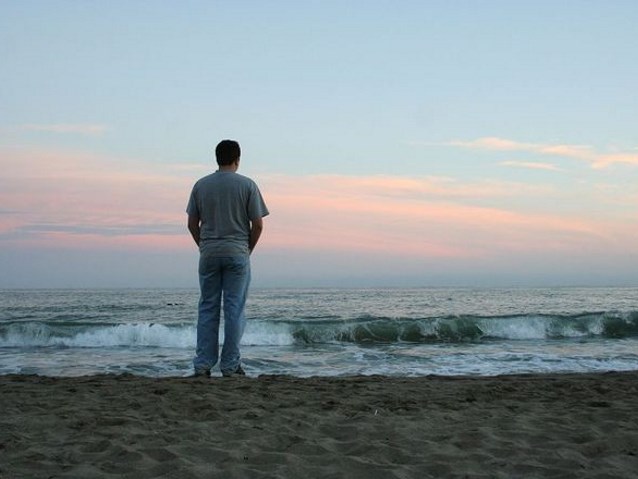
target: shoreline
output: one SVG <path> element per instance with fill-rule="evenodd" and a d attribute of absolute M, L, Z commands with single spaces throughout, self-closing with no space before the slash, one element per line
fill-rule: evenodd
<path fill-rule="evenodd" d="M 440 376 L 406 377 L 368 376 L 298 378 L 289 376 L 196 379 L 186 378 L 151 378 L 126 374 L 71 377 L 0 375 L 0 477 L 214 477 L 225 475 L 232 477 L 416 477 L 638 477 L 638 416 L 635 412 L 635 401 L 638 396 L 638 371 L 623 372 L 527 374 L 500 376 Z"/>

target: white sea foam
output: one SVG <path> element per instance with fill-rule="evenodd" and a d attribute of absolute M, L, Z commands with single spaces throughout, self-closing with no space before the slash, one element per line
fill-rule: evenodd
<path fill-rule="evenodd" d="M 614 325 L 614 334 L 618 337 L 635 334 L 636 325 L 634 316 L 594 314 L 569 317 L 538 315 L 529 315 L 509 317 L 491 317 L 469 316 L 423 319 L 399 319 L 367 317 L 350 320 L 294 321 L 249 320 L 241 344 L 253 346 L 288 346 L 296 344 L 360 343 L 365 344 L 475 342 L 485 340 L 549 340 L 557 338 L 570 338 L 593 337 L 604 335 L 606 322 Z M 194 324 L 163 324 L 142 322 L 108 325 L 63 323 L 31 321 L 0 325 L 0 347 L 39 347 L 48 346 L 89 348 L 94 347 L 147 347 L 192 348 L 196 339 L 196 328 Z M 220 331 L 223 341 L 223 321 Z"/>
<path fill-rule="evenodd" d="M 291 329 L 289 325 L 284 323 L 269 322 L 263 321 L 249 321 L 246 328 L 245 333 L 242 339 L 242 344 L 253 346 L 285 346 L 295 344 L 295 339 L 291 333 Z"/>
<path fill-rule="evenodd" d="M 478 325 L 485 335 L 489 337 L 519 340 L 544 339 L 547 337 L 547 321 L 544 317 L 528 317 L 523 321 L 518 318 L 500 318 L 497 320 L 491 319 L 482 319 L 478 321 Z"/>
<path fill-rule="evenodd" d="M 192 347 L 195 341 L 195 327 L 189 327 L 174 328 L 156 324 L 123 324 L 100 327 L 96 326 L 84 331 L 68 331 L 56 332 L 56 328 L 41 323 L 13 324 L 5 334 L 0 336 L 0 347 L 49 347 L 53 346 L 89 348 L 94 347 L 127 347 L 134 346 L 157 347 L 172 347 L 177 348 Z"/>
<path fill-rule="evenodd" d="M 575 290 L 473 290 L 417 289 L 392 291 L 280 290 L 256 291 L 247 307 L 248 323 L 242 343 L 242 358 L 248 374 L 290 374 L 296 376 L 370 374 L 409 375 L 442 374 L 499 374 L 533 372 L 613 370 L 638 369 L 638 289 Z M 189 374 L 196 343 L 196 292 L 148 291 L 47 291 L 4 292 L 0 297 L 0 374 L 80 375 L 98 373 L 129 373 L 153 376 Z"/>

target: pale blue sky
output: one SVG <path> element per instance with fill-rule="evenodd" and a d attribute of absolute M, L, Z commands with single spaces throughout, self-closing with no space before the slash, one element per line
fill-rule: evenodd
<path fill-rule="evenodd" d="M 2 3 L 2 123 L 6 126 L 27 123 L 85 123 L 106 125 L 109 133 L 92 146 L 111 152 L 173 162 L 177 156 L 197 162 L 218 136 L 234 136 L 255 147 L 254 160 L 264 162 L 263 168 L 291 171 L 360 173 L 363 160 L 369 172 L 385 172 L 391 156 L 401 156 L 401 171 L 431 173 L 430 152 L 408 146 L 409 141 L 437 142 L 495 136 L 534 142 L 552 142 L 626 148 L 635 147 L 638 65 L 637 35 L 638 3 L 631 1 L 472 1 L 468 2 L 426 1 L 343 1 L 135 2 L 20 1 Z M 452 161 L 460 155 L 436 150 L 436 154 Z"/>
<path fill-rule="evenodd" d="M 87 155 L 135 169 L 206 164 L 218 139 L 229 137 L 240 140 L 244 150 L 242 171 L 269 186 L 269 176 L 280 174 L 303 178 L 328 174 L 352 177 L 434 178 L 469 188 L 509 185 L 521 195 L 481 194 L 454 200 L 466 205 L 534 215 L 562 214 L 603 227 L 605 217 L 616 221 L 613 237 L 599 249 L 623 258 L 627 245 L 618 240 L 638 222 L 635 211 L 638 140 L 638 1 L 149 1 L 26 1 L 0 1 L 0 145 L 6 165 L 17 163 L 11 152 L 19 150 Z M 298 270 L 272 276 L 273 282 L 294 283 L 301 269 L 309 283 L 328 274 L 302 258 Z M 278 264 L 283 243 L 275 241 L 260 260 L 268 267 Z M 462 283 L 475 274 L 458 264 L 451 282 Z M 73 220 L 43 217 L 26 225 L 58 223 L 73 227 Z M 526 279 L 511 273 L 504 259 L 498 270 L 504 281 Z M 602 156 L 625 155 L 604 167 L 591 168 Z M 174 275 L 175 264 L 153 273 L 153 278 Z M 551 262 L 535 276 L 552 282 Z M 431 260 L 426 267 L 449 272 L 448 265 Z M 584 273 L 577 271 L 560 282 L 581 282 Z M 341 264 L 337 253 L 327 254 L 325 264 Z M 351 275 L 369 279 L 371 274 L 363 267 Z M 12 245 L 4 261 L 18 261 Z M 638 280 L 628 269 L 620 282 Z M 569 146 L 569 152 L 548 152 L 554 146 Z M 441 194 L 420 192 L 419 201 Z M 307 259 L 313 248 L 294 253 Z M 480 142 L 487 137 L 513 143 Z M 638 264 L 636 251 L 632 250 L 630 265 Z M 615 265 L 604 274 L 613 279 Z M 538 264 L 532 255 L 523 264 Z M 79 274 L 77 267 L 63 277 Z M 181 215 L 184 204 L 174 205 Z"/>

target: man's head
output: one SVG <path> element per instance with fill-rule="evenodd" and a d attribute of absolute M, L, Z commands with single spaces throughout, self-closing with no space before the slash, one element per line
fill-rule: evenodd
<path fill-rule="evenodd" d="M 236 162 L 238 162 L 241 154 L 239 143 L 233 140 L 222 140 L 217 146 L 215 152 L 217 162 L 219 166 L 227 166 L 231 165 Z"/>

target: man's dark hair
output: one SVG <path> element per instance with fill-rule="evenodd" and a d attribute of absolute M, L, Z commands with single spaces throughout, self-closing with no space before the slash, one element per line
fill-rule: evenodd
<path fill-rule="evenodd" d="M 241 153 L 240 146 L 238 142 L 233 140 L 222 140 L 217 146 L 215 152 L 217 162 L 219 166 L 227 166 L 232 164 L 240 158 Z"/>

